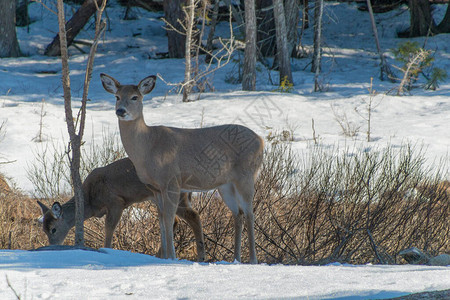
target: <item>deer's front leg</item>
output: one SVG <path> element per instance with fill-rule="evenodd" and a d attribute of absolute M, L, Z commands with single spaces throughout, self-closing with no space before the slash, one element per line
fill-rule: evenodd
<path fill-rule="evenodd" d="M 167 189 L 161 189 L 161 192 L 158 196 L 158 209 L 160 229 L 161 239 L 161 257 L 164 258 L 175 259 L 176 257 L 173 239 L 173 226 L 178 205 L 179 197 L 180 194 L 179 189 L 174 188 L 170 189 L 166 188 Z"/>

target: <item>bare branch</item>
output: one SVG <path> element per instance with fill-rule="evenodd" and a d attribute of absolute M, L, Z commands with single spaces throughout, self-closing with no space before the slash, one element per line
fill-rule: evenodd
<path fill-rule="evenodd" d="M 53 10 L 46 5 L 46 4 L 41 1 L 43 0 L 31 0 L 31 2 L 35 2 L 40 4 L 41 5 L 49 11 L 56 15 L 58 15 L 58 13 Z"/>
<path fill-rule="evenodd" d="M 199 1 L 197 0 L 191 0 L 190 4 L 183 9 L 186 16 L 186 20 L 184 28 L 188 30 L 185 32 L 180 32 L 172 25 L 165 21 L 169 30 L 173 30 L 181 34 L 186 35 L 185 60 L 185 76 L 183 82 L 175 83 L 166 82 L 160 73 L 158 76 L 166 85 L 176 87 L 178 93 L 183 93 L 183 101 L 188 101 L 187 98 L 194 87 L 199 87 L 203 79 L 223 67 L 230 62 L 233 53 L 235 49 L 235 42 L 232 24 L 232 16 L 230 12 L 229 22 L 230 34 L 230 39 L 224 39 L 220 38 L 217 40 L 221 46 L 220 49 L 213 51 L 202 46 L 201 42 L 197 43 L 193 43 L 192 41 L 194 34 L 199 31 L 194 29 L 194 10 Z M 200 65 L 199 59 L 200 51 L 204 52 L 209 58 L 207 64 L 203 66 L 203 70 L 199 71 Z M 196 53 L 194 57 L 195 61 L 194 68 L 191 61 L 192 59 L 192 53 Z M 204 15 L 206 13 L 206 7 L 204 6 L 202 10 Z M 203 34 L 203 25 L 200 34 L 200 41 Z M 213 63 L 217 65 L 213 69 L 212 67 Z"/>
<path fill-rule="evenodd" d="M 16 299 L 20 300 L 21 298 L 21 297 L 16 291 L 11 284 L 7 275 L 5 275 L 6 280 L 7 284 L 7 286 L 11 289 L 14 294 L 16 298 Z"/>

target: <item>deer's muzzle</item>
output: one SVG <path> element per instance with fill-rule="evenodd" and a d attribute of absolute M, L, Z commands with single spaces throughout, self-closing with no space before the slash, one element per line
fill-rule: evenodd
<path fill-rule="evenodd" d="M 123 117 L 121 118 L 125 117 L 126 113 L 126 110 L 122 108 L 120 108 L 116 110 L 116 115 L 119 117 Z"/>

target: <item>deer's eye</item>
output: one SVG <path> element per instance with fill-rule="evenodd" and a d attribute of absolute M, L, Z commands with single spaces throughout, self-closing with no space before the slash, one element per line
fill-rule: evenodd
<path fill-rule="evenodd" d="M 121 100 L 120 99 L 120 97 L 119 96 L 115 96 L 117 101 Z"/>
<path fill-rule="evenodd" d="M 138 100 L 138 97 L 137 96 L 134 96 L 130 99 L 134 101 Z"/>
<path fill-rule="evenodd" d="M 55 234 L 56 230 L 56 228 L 53 228 L 51 231 L 52 234 Z"/>

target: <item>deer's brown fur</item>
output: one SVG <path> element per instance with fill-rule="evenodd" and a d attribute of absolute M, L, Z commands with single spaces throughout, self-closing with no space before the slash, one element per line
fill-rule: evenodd
<path fill-rule="evenodd" d="M 138 176 L 142 182 L 152 185 L 158 190 L 157 203 L 161 233 L 161 246 L 163 258 L 175 259 L 172 225 L 180 192 L 209 190 L 217 188 L 223 199 L 232 212 L 235 222 L 235 259 L 241 261 L 241 237 L 244 217 L 246 222 L 249 241 L 250 263 L 257 263 L 254 236 L 254 228 L 253 199 L 255 191 L 254 185 L 259 168 L 262 162 L 264 144 L 262 139 L 249 128 L 239 125 L 231 124 L 199 129 L 188 129 L 160 126 L 146 126 L 143 115 L 143 96 L 151 92 L 155 85 L 156 76 L 149 76 L 140 81 L 138 85 L 122 85 L 109 75 L 101 74 L 102 84 L 106 91 L 116 95 L 116 115 L 118 116 L 121 139 L 126 152 L 136 168 Z"/>
<path fill-rule="evenodd" d="M 122 214 L 123 210 L 133 204 L 149 200 L 155 202 L 157 191 L 154 187 L 143 184 L 139 179 L 131 160 L 126 158 L 103 167 L 94 169 L 87 177 L 83 184 L 85 220 L 94 217 L 101 217 L 106 215 L 105 222 L 105 238 L 104 247 L 111 248 L 113 234 Z M 50 244 L 62 244 L 69 231 L 75 224 L 75 206 L 74 197 L 62 205 L 56 202 L 49 208 L 42 203 L 38 201 L 43 213 L 43 229 L 48 237 Z M 193 230 L 196 239 L 197 247 L 198 260 L 202 262 L 205 258 L 204 240 L 200 218 L 198 212 L 192 209 L 190 201 L 190 194 L 186 193 L 182 193 L 177 204 L 176 214 L 185 220 Z"/>

